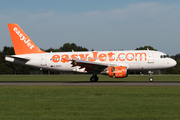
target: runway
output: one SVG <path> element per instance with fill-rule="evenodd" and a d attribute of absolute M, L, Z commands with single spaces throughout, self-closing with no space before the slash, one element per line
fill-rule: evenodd
<path fill-rule="evenodd" d="M 180 86 L 180 81 L 168 81 L 154 82 L 144 81 L 146 82 L 140 81 L 136 81 L 138 82 L 132 81 L 133 82 L 129 81 L 128 82 L 126 81 L 119 81 L 121 82 L 113 81 L 109 82 L 105 81 L 94 82 L 84 81 L 0 81 L 0 86 Z"/>

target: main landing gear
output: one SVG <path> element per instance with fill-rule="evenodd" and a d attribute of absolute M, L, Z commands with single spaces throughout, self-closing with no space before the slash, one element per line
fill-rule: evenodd
<path fill-rule="evenodd" d="M 152 80 L 154 80 L 151 76 L 153 72 L 152 71 L 148 71 L 149 75 L 149 81 L 152 82 L 154 81 Z"/>
<path fill-rule="evenodd" d="M 97 82 L 99 78 L 98 79 L 97 75 L 93 75 L 90 79 L 91 82 Z"/>

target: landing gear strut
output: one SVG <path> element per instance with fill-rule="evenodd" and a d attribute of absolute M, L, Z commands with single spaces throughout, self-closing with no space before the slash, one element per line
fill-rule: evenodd
<path fill-rule="evenodd" d="M 152 71 L 148 71 L 149 75 L 149 81 L 152 82 L 154 81 L 152 80 L 154 80 L 151 76 L 153 72 Z"/>
<path fill-rule="evenodd" d="M 91 82 L 97 82 L 98 80 L 98 78 L 96 74 L 94 77 L 93 75 L 90 79 Z"/>

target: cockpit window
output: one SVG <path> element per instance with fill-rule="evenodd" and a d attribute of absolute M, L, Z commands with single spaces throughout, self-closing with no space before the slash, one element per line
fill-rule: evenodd
<path fill-rule="evenodd" d="M 160 58 L 169 58 L 169 55 L 161 55 Z"/>

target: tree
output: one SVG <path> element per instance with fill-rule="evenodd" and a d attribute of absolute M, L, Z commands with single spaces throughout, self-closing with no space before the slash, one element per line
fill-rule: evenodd
<path fill-rule="evenodd" d="M 78 46 L 74 43 L 69 44 L 71 43 L 66 43 L 63 45 L 64 46 L 59 48 L 60 52 L 71 52 L 72 50 L 75 51 L 88 51 L 88 49 L 87 48 L 80 46 Z"/>
<path fill-rule="evenodd" d="M 48 52 L 49 52 L 53 51 L 51 52 L 71 52 L 72 50 L 75 51 L 88 51 L 88 49 L 84 47 L 80 46 L 78 46 L 74 43 L 69 44 L 71 43 L 65 43 L 63 46 L 58 49 L 56 49 L 52 48 L 52 47 L 46 50 L 42 50 Z"/>
<path fill-rule="evenodd" d="M 155 49 L 151 46 L 143 46 L 145 47 L 141 47 L 134 49 L 137 50 L 145 50 L 150 49 L 148 50 L 153 50 L 157 51 L 157 49 Z"/>
<path fill-rule="evenodd" d="M 60 52 L 60 50 L 59 49 L 55 49 L 51 47 L 52 48 L 46 49 L 48 50 L 44 50 L 42 51 L 49 52 Z"/>

